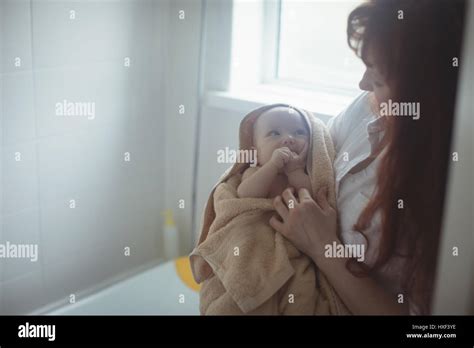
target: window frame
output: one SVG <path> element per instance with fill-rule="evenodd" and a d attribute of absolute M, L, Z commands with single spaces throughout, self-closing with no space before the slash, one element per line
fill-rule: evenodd
<path fill-rule="evenodd" d="M 346 96 L 352 95 L 351 89 L 338 87 L 336 84 L 311 82 L 306 82 L 295 79 L 278 77 L 280 49 L 281 28 L 282 24 L 281 20 L 282 14 L 283 0 L 262 0 L 263 11 L 262 44 L 262 54 L 260 63 L 261 67 L 261 75 L 259 79 L 262 84 L 268 84 L 286 86 L 291 88 L 302 89 L 307 91 L 320 92 L 332 94 L 338 94 Z"/>
<path fill-rule="evenodd" d="M 215 0 L 208 3 L 205 31 L 209 40 L 205 40 L 204 67 L 204 78 L 203 103 L 212 107 L 224 108 L 226 104 L 233 110 L 246 111 L 250 108 L 273 103 L 286 103 L 299 106 L 311 111 L 318 117 L 325 121 L 341 112 L 358 94 L 349 95 L 342 90 L 322 88 L 313 84 L 309 85 L 276 78 L 278 44 L 280 40 L 280 22 L 281 0 Z M 255 33 L 257 40 L 248 42 L 247 37 Z M 243 6 L 253 6 L 247 16 Z M 246 40 L 251 47 L 245 46 Z M 254 58 L 257 53 L 259 58 Z"/>

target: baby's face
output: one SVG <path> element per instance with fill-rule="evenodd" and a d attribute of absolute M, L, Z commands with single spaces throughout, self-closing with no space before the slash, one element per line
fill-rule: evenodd
<path fill-rule="evenodd" d="M 277 107 L 269 110 L 260 115 L 254 126 L 254 137 L 253 142 L 257 152 L 258 165 L 262 165 L 268 162 L 271 158 L 274 150 L 283 147 L 287 147 L 293 152 L 300 154 L 305 145 L 309 140 L 309 133 L 303 118 L 298 112 L 287 107 Z"/>

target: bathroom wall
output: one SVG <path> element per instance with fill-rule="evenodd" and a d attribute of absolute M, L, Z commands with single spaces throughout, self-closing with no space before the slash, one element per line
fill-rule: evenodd
<path fill-rule="evenodd" d="M 193 246 L 192 239 L 192 220 L 195 197 L 194 187 L 195 183 L 196 161 L 200 161 L 198 154 L 200 149 L 196 147 L 199 114 L 200 82 L 199 72 L 201 67 L 201 49 L 202 4 L 202 0 L 172 0 L 169 4 L 169 15 L 164 19 L 167 23 L 164 23 L 167 53 L 165 98 L 166 102 L 166 121 L 165 130 L 166 138 L 164 166 L 165 184 L 163 200 L 167 209 L 173 209 L 179 234 L 180 249 L 181 255 L 187 255 Z M 209 2 L 217 2 L 223 0 L 212 0 Z"/>
<path fill-rule="evenodd" d="M 474 221 L 473 217 L 474 207 L 474 188 L 472 184 L 472 180 L 474 173 L 473 139 L 474 123 L 472 116 L 474 112 L 474 106 L 472 102 L 474 91 L 474 7 L 472 2 L 469 7 L 465 34 L 460 79 L 458 90 L 456 110 L 456 121 L 451 152 L 457 152 L 459 157 L 457 162 L 453 161 L 450 167 L 444 216 L 443 231 L 439 254 L 439 262 L 434 303 L 434 313 L 444 315 L 474 314 L 474 257 L 472 251 L 474 244 Z"/>
<path fill-rule="evenodd" d="M 160 232 L 162 219 L 159 213 L 164 208 L 165 148 L 166 112 L 165 93 L 168 54 L 166 26 L 171 4 L 166 0 L 81 1 L 77 2 L 37 0 L 0 0 L 0 91 L 1 201 L 0 243 L 38 244 L 38 262 L 12 258 L 0 260 L 0 314 L 23 314 L 54 301 L 68 302 L 70 294 L 78 294 L 110 278 L 130 271 L 161 256 Z M 71 102 L 85 102 L 95 106 L 94 115 L 61 115 L 56 107 L 65 100 Z"/>

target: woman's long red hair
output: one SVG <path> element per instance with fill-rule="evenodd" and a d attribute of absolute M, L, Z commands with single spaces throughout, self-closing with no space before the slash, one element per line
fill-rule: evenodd
<path fill-rule="evenodd" d="M 347 32 L 349 46 L 366 62 L 368 46 L 373 48 L 382 71 L 386 75 L 391 94 L 392 102 L 418 102 L 420 106 L 420 119 L 416 120 L 405 116 L 387 118 L 387 127 L 382 144 L 385 148 L 378 168 L 376 189 L 370 201 L 360 215 L 354 228 L 364 233 L 377 212 L 381 212 L 381 238 L 376 261 L 372 268 L 359 269 L 358 273 L 367 274 L 377 271 L 394 255 L 401 254 L 408 258 L 403 274 L 402 288 L 411 300 L 420 305 L 423 313 L 431 313 L 431 303 L 442 220 L 448 165 L 451 158 L 450 144 L 453 125 L 459 67 L 454 66 L 456 57 L 462 65 L 461 52 L 466 1 L 458 0 L 374 0 L 359 6 L 349 15 Z M 398 208 L 399 199 L 403 199 L 403 209 Z M 400 245 L 409 246 L 401 252 Z"/>

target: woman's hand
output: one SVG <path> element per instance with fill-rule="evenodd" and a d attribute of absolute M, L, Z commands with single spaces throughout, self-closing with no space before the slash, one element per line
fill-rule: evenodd
<path fill-rule="evenodd" d="M 337 216 L 336 212 L 329 204 L 327 200 L 327 188 L 321 189 L 318 193 L 315 202 L 305 188 L 299 190 L 297 199 L 293 194 L 294 190 L 290 188 L 284 191 L 282 196 L 275 197 L 273 203 L 276 210 L 282 221 L 275 216 L 270 219 L 270 225 L 288 239 L 302 252 L 311 257 L 318 266 L 324 262 L 324 253 L 326 244 L 330 244 L 335 241 L 339 243 L 336 232 L 337 224 Z"/>
<path fill-rule="evenodd" d="M 298 201 L 293 194 L 292 189 L 288 189 L 283 192 L 282 197 L 277 196 L 274 201 L 274 205 L 283 222 L 279 221 L 275 215 L 270 221 L 271 226 L 287 238 L 302 252 L 309 256 L 324 273 L 343 301 L 353 314 L 364 315 L 380 315 L 385 314 L 398 315 L 408 315 L 408 305 L 398 303 L 396 296 L 382 287 L 371 277 L 356 277 L 345 267 L 345 259 L 340 258 L 332 260 L 324 257 L 325 245 L 335 242 L 340 243 L 337 237 L 336 228 L 337 215 L 334 209 L 328 205 L 326 190 L 320 190 L 317 195 L 315 203 L 306 189 L 299 189 L 298 194 Z"/>

